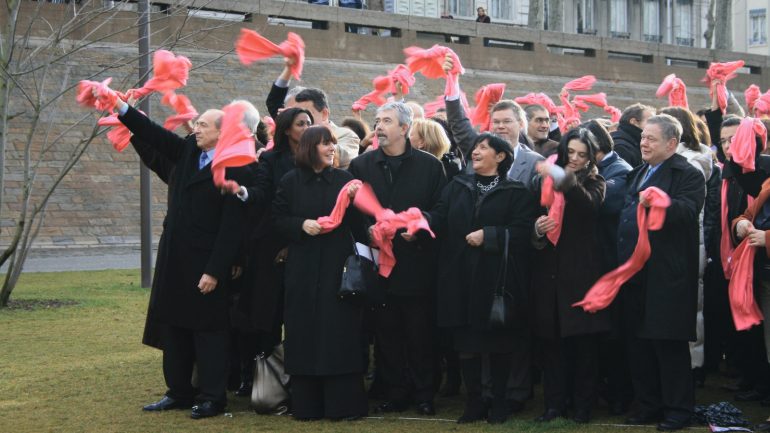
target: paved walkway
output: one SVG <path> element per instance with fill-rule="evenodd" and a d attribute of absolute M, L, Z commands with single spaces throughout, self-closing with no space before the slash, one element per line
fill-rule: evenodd
<path fill-rule="evenodd" d="M 25 263 L 23 272 L 47 272 L 82 271 L 112 269 L 140 269 L 140 250 L 135 247 L 125 247 L 123 248 L 96 248 L 40 250 L 32 251 Z M 155 262 L 155 252 L 153 252 L 153 267 Z"/>

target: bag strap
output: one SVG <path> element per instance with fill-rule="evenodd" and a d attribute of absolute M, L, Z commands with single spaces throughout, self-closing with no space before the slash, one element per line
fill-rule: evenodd
<path fill-rule="evenodd" d="M 509 238 L 510 234 L 508 229 L 506 228 L 504 232 L 504 243 L 503 254 L 501 259 L 501 263 L 500 270 L 498 276 L 498 292 L 495 294 L 502 296 L 506 293 L 507 268 L 508 264 L 509 244 Z"/>

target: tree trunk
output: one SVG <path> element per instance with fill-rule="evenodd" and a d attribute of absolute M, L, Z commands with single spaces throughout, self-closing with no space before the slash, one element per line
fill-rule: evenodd
<path fill-rule="evenodd" d="M 563 20 L 563 16 L 564 8 L 563 0 L 548 0 L 548 30 L 551 31 L 564 32 Z"/>
<path fill-rule="evenodd" d="M 714 48 L 724 50 L 732 50 L 732 0 L 716 0 L 715 17 L 715 41 Z"/>
<path fill-rule="evenodd" d="M 538 30 L 543 30 L 544 26 L 544 0 L 530 0 L 529 5 L 528 23 L 528 27 Z"/>
<path fill-rule="evenodd" d="M 712 48 L 716 21 L 715 19 L 714 12 L 715 4 L 716 0 L 709 0 L 706 18 L 707 23 L 707 27 L 703 35 L 705 42 L 705 48 L 710 49 Z"/>

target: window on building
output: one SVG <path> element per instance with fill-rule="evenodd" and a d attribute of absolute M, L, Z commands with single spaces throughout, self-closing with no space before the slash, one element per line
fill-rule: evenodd
<path fill-rule="evenodd" d="M 508 21 L 512 21 L 514 17 L 515 0 L 489 0 L 488 6 L 489 8 L 489 15 L 493 22 L 496 19 Z"/>
<path fill-rule="evenodd" d="M 596 28 L 594 24 L 594 0 L 577 0 L 577 33 L 596 34 Z"/>
<path fill-rule="evenodd" d="M 749 11 L 749 46 L 763 45 L 767 44 L 767 21 L 766 16 L 767 14 L 766 9 L 753 9 Z"/>
<path fill-rule="evenodd" d="M 694 44 L 694 39 L 692 35 L 693 11 L 693 0 L 676 0 L 674 13 L 675 17 L 675 31 L 676 45 L 693 46 Z"/>
<path fill-rule="evenodd" d="M 476 17 L 475 0 L 444 0 L 444 10 L 446 14 L 451 15 L 455 17 Z"/>
<path fill-rule="evenodd" d="M 610 26 L 611 36 L 616 37 L 627 38 L 629 37 L 628 28 L 628 19 L 627 0 L 611 0 L 610 7 Z"/>
<path fill-rule="evenodd" d="M 662 41 L 662 37 L 660 29 L 660 4 L 659 0 L 644 0 L 643 7 L 643 39 L 648 42 L 654 42 L 658 43 Z"/>

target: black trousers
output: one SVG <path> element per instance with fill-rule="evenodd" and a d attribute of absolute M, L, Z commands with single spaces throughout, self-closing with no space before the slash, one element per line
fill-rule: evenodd
<path fill-rule="evenodd" d="M 543 379 L 545 408 L 565 411 L 571 398 L 574 409 L 591 412 L 597 398 L 598 382 L 599 343 L 601 338 L 599 334 L 584 335 L 560 338 L 546 338 L 540 339 L 540 346 L 542 351 Z"/>
<path fill-rule="evenodd" d="M 433 338 L 434 325 L 430 298 L 426 296 L 405 297 L 387 296 L 386 307 L 379 307 L 374 311 L 377 344 L 379 344 L 378 359 L 378 371 L 382 372 L 382 377 L 388 400 L 402 402 L 409 400 L 412 387 L 414 400 L 418 402 L 432 402 L 435 393 L 433 372 L 434 366 L 433 354 L 435 342 Z"/>
<path fill-rule="evenodd" d="M 628 356 L 635 395 L 641 412 L 646 415 L 651 414 L 662 414 L 668 419 L 673 419 L 681 421 L 689 421 L 694 409 L 695 401 L 689 346 L 687 341 L 671 340 L 656 340 L 633 337 L 628 339 Z"/>
<path fill-rule="evenodd" d="M 515 342 L 513 351 L 508 354 L 510 358 L 510 370 L 508 376 L 506 388 L 506 400 L 524 403 L 529 397 L 532 390 L 531 369 L 532 363 L 531 350 L 532 346 L 530 337 L 526 336 L 516 335 L 511 337 Z M 485 353 L 482 357 L 482 368 L 483 394 L 484 398 L 488 399 L 492 399 L 492 381 L 490 371 L 489 355 Z"/>
<path fill-rule="evenodd" d="M 360 417 L 368 415 L 368 406 L 367 397 L 364 389 L 363 374 L 359 373 L 352 374 L 327 376 L 311 376 L 295 375 L 291 377 L 292 414 L 294 418 L 307 420 L 324 418 L 335 419 L 341 419 L 349 417 Z"/>
<path fill-rule="evenodd" d="M 166 395 L 174 399 L 191 401 L 196 398 L 195 391 L 191 383 L 193 366 L 197 361 L 199 393 L 198 399 L 202 401 L 211 401 L 224 405 L 226 401 L 226 392 L 229 362 L 229 347 L 230 337 L 228 331 L 199 331 L 167 326 L 165 332 L 163 359 L 163 372 L 168 390 Z"/>

